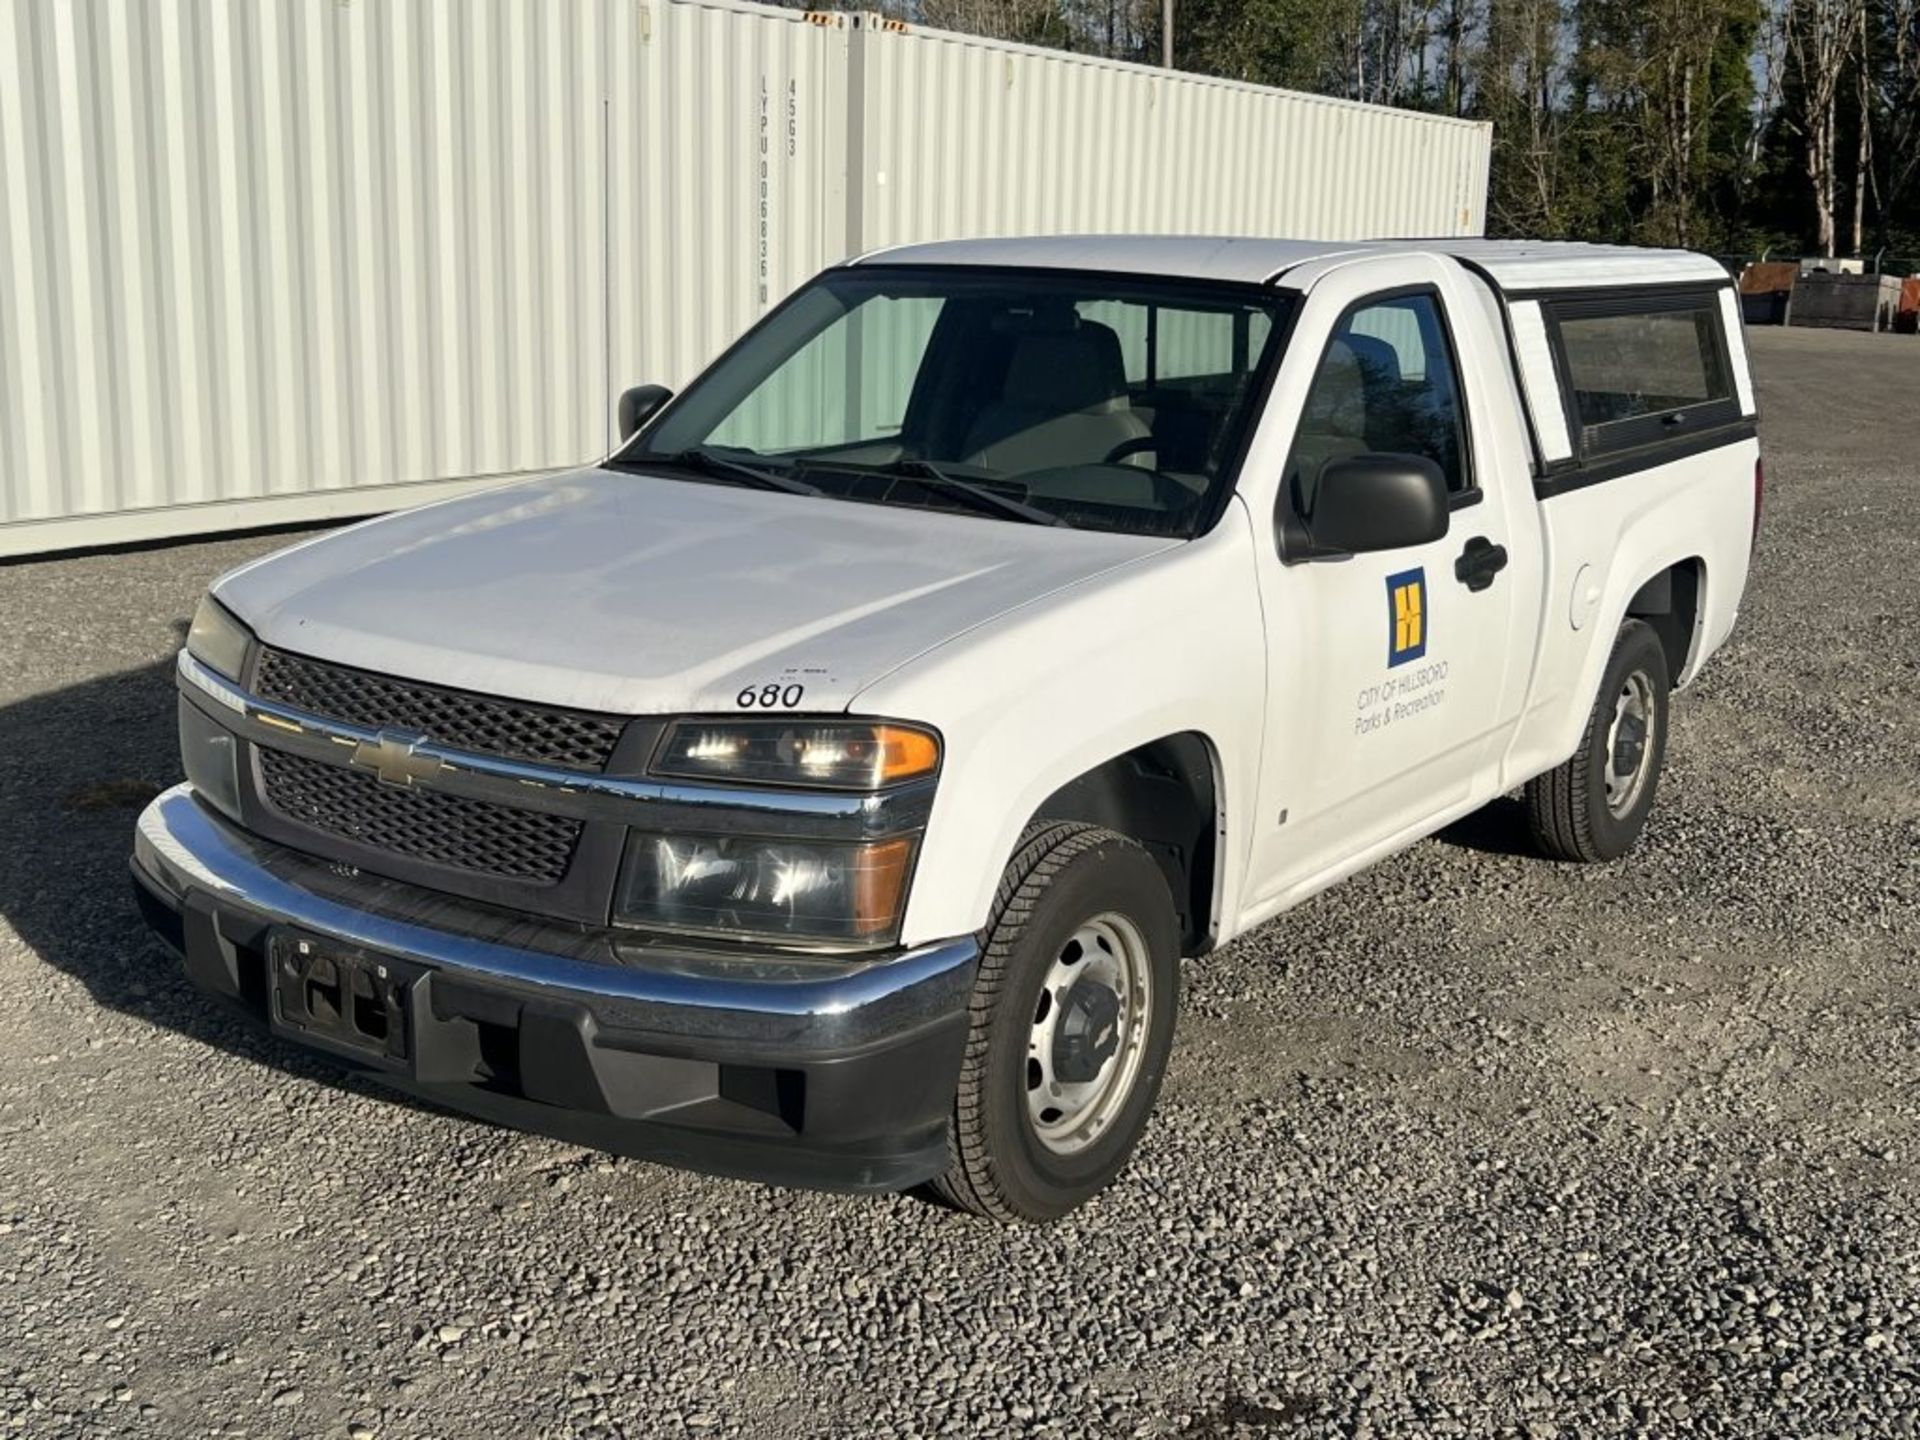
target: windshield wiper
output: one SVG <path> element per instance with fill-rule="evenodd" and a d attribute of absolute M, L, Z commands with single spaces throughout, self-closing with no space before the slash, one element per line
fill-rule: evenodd
<path fill-rule="evenodd" d="M 1051 512 L 996 492 L 950 473 L 933 462 L 917 457 L 903 457 L 883 465 L 863 468 L 875 473 L 911 479 L 932 489 L 971 500 L 981 507 L 1026 523 L 1065 527 L 1069 522 Z"/>
<path fill-rule="evenodd" d="M 624 458 L 617 462 L 624 466 L 673 466 L 736 479 L 755 487 L 788 493 L 816 496 L 822 493 L 817 487 L 774 469 L 730 458 L 703 448 L 695 447 L 660 456 L 645 454 Z"/>

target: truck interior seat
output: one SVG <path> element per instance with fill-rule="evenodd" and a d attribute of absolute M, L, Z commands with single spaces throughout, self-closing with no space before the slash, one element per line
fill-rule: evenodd
<path fill-rule="evenodd" d="M 1152 434 L 1147 422 L 1130 407 L 1119 338 L 1110 327 L 1080 320 L 1064 328 L 1036 330 L 1013 337 L 999 397 L 983 407 L 961 446 L 965 461 L 1012 475 L 1096 463 L 1120 444 Z M 1112 472 L 1091 476 L 1100 497 L 1112 503 L 1136 503 L 1129 497 L 1114 496 Z M 1150 463 L 1150 454 L 1136 458 L 1135 465 Z"/>

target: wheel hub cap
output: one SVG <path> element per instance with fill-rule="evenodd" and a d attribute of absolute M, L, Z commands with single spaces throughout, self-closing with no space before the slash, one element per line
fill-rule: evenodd
<path fill-rule="evenodd" d="M 1060 947 L 1037 993 L 1026 1058 L 1025 1087 L 1029 1122 L 1039 1143 L 1057 1154 L 1072 1154 L 1092 1144 L 1111 1129 L 1132 1093 L 1144 1059 L 1153 1002 L 1149 954 L 1143 935 L 1129 918 L 1111 911 L 1084 922 Z"/>
<path fill-rule="evenodd" d="M 1053 1069 L 1056 1078 L 1069 1083 L 1083 1084 L 1094 1080 L 1118 1048 L 1120 1031 L 1120 998 L 1112 989 L 1097 981 L 1084 978 L 1073 985 L 1063 1008 L 1064 1012 L 1055 1032 Z"/>
<path fill-rule="evenodd" d="M 1654 727 L 1658 719 L 1651 680 L 1640 670 L 1628 674 L 1617 696 L 1606 739 L 1604 776 L 1605 797 L 1609 812 L 1617 818 L 1627 815 L 1641 799 L 1648 781 Z"/>
<path fill-rule="evenodd" d="M 1646 731 L 1645 723 L 1639 717 L 1630 715 L 1622 717 L 1614 744 L 1614 768 L 1619 773 L 1630 774 L 1638 769 L 1645 749 Z"/>

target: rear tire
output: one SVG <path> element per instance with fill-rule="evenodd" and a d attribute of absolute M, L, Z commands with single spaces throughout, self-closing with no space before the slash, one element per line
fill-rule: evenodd
<path fill-rule="evenodd" d="M 1173 901 L 1160 867 L 1138 844 L 1108 830 L 1078 823 L 1051 823 L 1029 829 L 1001 882 L 971 1001 L 971 1023 L 952 1119 L 952 1164 L 932 1188 L 954 1206 L 1005 1222 L 1053 1220 L 1105 1188 L 1125 1166 L 1152 1110 L 1170 1053 L 1177 1003 L 1179 932 Z"/>
<path fill-rule="evenodd" d="M 1665 651 L 1654 631 L 1641 621 L 1628 619 L 1618 633 L 1580 749 L 1564 764 L 1528 782 L 1525 793 L 1533 837 L 1545 854 L 1561 860 L 1589 863 L 1618 859 L 1636 843 L 1654 803 L 1664 756 L 1670 708 L 1670 684 Z"/>

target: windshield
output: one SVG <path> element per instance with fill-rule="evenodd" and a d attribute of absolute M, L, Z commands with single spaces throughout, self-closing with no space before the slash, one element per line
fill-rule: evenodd
<path fill-rule="evenodd" d="M 998 519 L 1157 535 L 1193 535 L 1214 512 L 1231 480 L 1257 383 L 1278 348 L 1287 296 L 1259 288 L 1073 272 L 869 267 L 831 272 L 807 287 L 704 375 L 614 461 L 621 466 L 677 465 L 692 479 L 748 484 L 747 466 L 833 499 L 941 508 Z"/>

